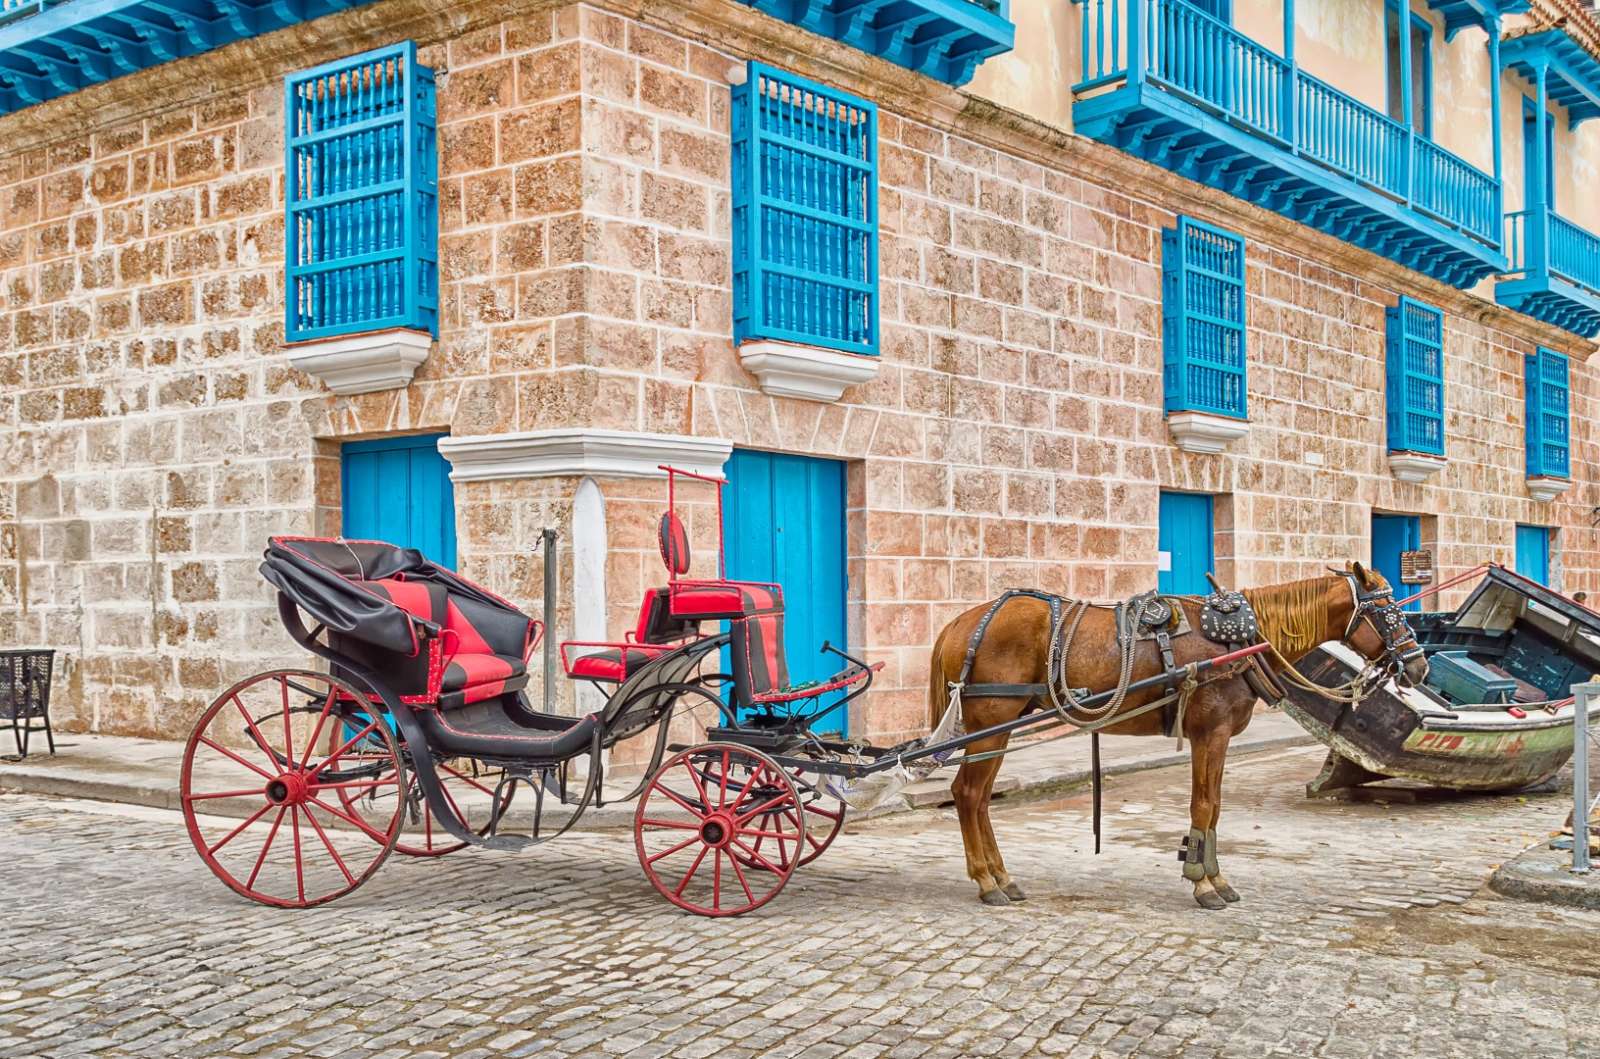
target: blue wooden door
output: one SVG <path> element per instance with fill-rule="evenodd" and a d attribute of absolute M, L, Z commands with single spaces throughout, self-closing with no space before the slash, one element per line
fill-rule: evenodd
<path fill-rule="evenodd" d="M 1409 515 L 1385 515 L 1373 514 L 1372 519 L 1372 566 L 1388 580 L 1397 600 L 1413 593 L 1401 583 L 1401 551 L 1420 549 L 1420 517 Z M 1415 600 L 1405 605 L 1406 610 L 1421 611 L 1421 600 Z"/>
<path fill-rule="evenodd" d="M 1520 524 L 1515 527 L 1515 558 L 1514 563 L 1516 572 L 1543 585 L 1549 585 L 1549 531 L 1547 527 Z"/>
<path fill-rule="evenodd" d="M 1213 499 L 1210 495 L 1172 492 L 1161 492 L 1159 500 L 1158 529 L 1158 589 L 1163 593 L 1198 595 L 1206 594 L 1211 590 L 1205 575 L 1214 568 L 1213 540 L 1214 536 Z"/>
<path fill-rule="evenodd" d="M 403 547 L 416 547 L 432 562 L 453 569 L 456 563 L 456 539 L 452 484 L 448 476 L 450 467 L 436 448 L 440 435 L 419 435 L 344 443 L 341 454 L 343 534 L 347 538 L 383 540 Z"/>
<path fill-rule="evenodd" d="M 786 658 L 791 682 L 795 684 L 830 676 L 845 667 L 838 655 L 819 653 L 824 641 L 848 650 L 846 619 L 845 465 L 839 461 L 735 449 L 726 468 L 729 482 L 724 500 L 724 535 L 728 578 L 775 582 L 782 586 L 785 605 Z M 847 710 L 836 707 L 814 725 L 817 732 L 845 732 Z"/>

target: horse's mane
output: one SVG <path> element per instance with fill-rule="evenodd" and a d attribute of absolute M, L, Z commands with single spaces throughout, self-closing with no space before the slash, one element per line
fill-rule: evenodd
<path fill-rule="evenodd" d="M 1242 590 L 1255 613 L 1261 634 L 1281 653 L 1292 658 L 1305 654 L 1330 636 L 1326 629 L 1327 609 L 1324 601 L 1330 578 L 1322 576 L 1280 584 Z"/>

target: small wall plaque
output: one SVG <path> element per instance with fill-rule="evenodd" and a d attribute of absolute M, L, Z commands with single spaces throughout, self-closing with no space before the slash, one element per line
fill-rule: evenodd
<path fill-rule="evenodd" d="M 1434 565 L 1432 552 L 1425 550 L 1405 550 L 1400 553 L 1400 579 L 1403 584 L 1412 585 L 1422 585 L 1430 583 L 1434 577 Z"/>

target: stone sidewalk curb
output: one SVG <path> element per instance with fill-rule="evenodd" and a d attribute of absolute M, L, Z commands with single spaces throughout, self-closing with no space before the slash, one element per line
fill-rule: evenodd
<path fill-rule="evenodd" d="M 139 805 L 161 809 L 181 810 L 175 775 L 171 786 L 151 783 L 145 778 L 117 774 L 113 767 L 94 773 L 82 768 L 63 768 L 46 755 L 32 755 L 23 762 L 0 761 L 0 791 Z M 1036 800 L 1082 788 L 1090 782 L 1089 768 L 1063 762 L 1060 767 L 1031 768 L 1023 778 L 1001 775 L 994 792 L 1008 802 Z M 896 799 L 867 813 L 852 814 L 854 819 L 865 820 L 948 804 L 951 771 L 910 786 Z M 1189 751 L 1160 750 L 1163 740 L 1150 739 L 1151 750 L 1125 760 L 1104 762 L 1103 773 L 1109 777 L 1165 768 L 1189 762 Z M 576 829 L 591 831 L 633 827 L 633 802 L 611 802 L 589 810 Z M 1312 738 L 1304 733 L 1253 739 L 1242 735 L 1229 749 L 1230 758 L 1313 744 Z M 547 806 L 546 827 L 559 826 L 568 818 L 563 806 Z M 620 776 L 606 783 L 620 794 L 631 789 L 638 777 Z M 1027 758 L 1025 748 L 1019 755 L 1019 760 Z"/>
<path fill-rule="evenodd" d="M 1600 864 L 1595 864 L 1587 875 L 1575 875 L 1570 872 L 1572 851 L 1550 849 L 1547 840 L 1543 840 L 1501 865 L 1493 874 L 1488 883 L 1490 889 L 1504 897 L 1600 911 Z"/>

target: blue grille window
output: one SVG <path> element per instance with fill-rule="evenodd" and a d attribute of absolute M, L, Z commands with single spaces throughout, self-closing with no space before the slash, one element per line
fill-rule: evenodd
<path fill-rule="evenodd" d="M 287 79 L 287 340 L 296 341 L 396 327 L 437 333 L 437 166 L 434 75 L 416 62 L 415 44 L 409 41 L 318 67 Z"/>
<path fill-rule="evenodd" d="M 1387 309 L 1387 416 L 1388 446 L 1391 451 L 1405 451 L 1444 456 L 1443 314 L 1440 310 L 1403 296 L 1396 305 Z"/>
<path fill-rule="evenodd" d="M 1525 357 L 1526 431 L 1527 473 L 1529 477 L 1570 477 L 1569 438 L 1569 363 L 1565 356 L 1540 346 L 1536 353 Z"/>
<path fill-rule="evenodd" d="M 1242 237 L 1182 216 L 1175 227 L 1163 233 L 1164 388 L 1166 412 L 1196 411 L 1239 418 L 1247 416 L 1246 349 L 1246 248 Z"/>
<path fill-rule="evenodd" d="M 733 282 L 735 343 L 766 338 L 856 353 L 878 352 L 877 129 L 875 106 L 854 97 L 752 62 L 745 82 L 732 91 Z"/>

